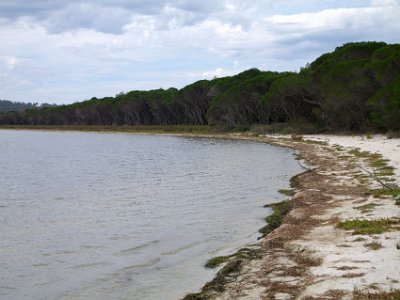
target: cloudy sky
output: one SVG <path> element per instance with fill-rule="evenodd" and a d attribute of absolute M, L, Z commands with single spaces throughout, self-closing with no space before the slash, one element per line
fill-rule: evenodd
<path fill-rule="evenodd" d="M 295 71 L 325 52 L 333 51 L 336 46 L 352 41 L 376 40 L 391 43 L 399 43 L 400 13 L 400 0 L 233 0 L 80 0 L 0 0 L 0 99 L 35 102 L 70 103 L 96 97 L 112 96 L 121 91 L 175 87 L 179 88 L 197 80 L 234 74 L 254 66 L 262 70 Z"/>

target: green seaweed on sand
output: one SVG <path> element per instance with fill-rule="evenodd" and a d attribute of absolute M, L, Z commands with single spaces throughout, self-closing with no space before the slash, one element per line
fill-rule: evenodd
<path fill-rule="evenodd" d="M 267 207 L 272 208 L 273 212 L 273 213 L 265 218 L 265 219 L 268 224 L 259 230 L 259 232 L 263 234 L 264 236 L 268 234 L 280 226 L 283 220 L 283 219 L 291 209 L 291 203 L 288 201 L 282 201 L 282 202 L 271 204 L 266 205 L 265 207 Z"/>
<path fill-rule="evenodd" d="M 294 189 L 281 189 L 279 190 L 278 191 L 278 192 L 284 195 L 289 197 L 293 196 L 296 192 L 296 190 Z"/>
<path fill-rule="evenodd" d="M 217 274 L 214 279 L 207 283 L 205 285 L 202 289 L 201 292 L 189 294 L 184 297 L 183 300 L 198 300 L 209 299 L 211 295 L 223 292 L 225 288 L 226 283 L 231 282 L 235 276 L 241 269 L 243 261 L 242 259 L 233 259 L 226 264 Z"/>
<path fill-rule="evenodd" d="M 254 248 L 243 248 L 231 255 L 214 257 L 207 262 L 205 266 L 209 268 L 214 268 L 224 263 L 225 265 L 217 274 L 213 280 L 205 284 L 201 291 L 197 293 L 192 293 L 185 296 L 182 300 L 203 300 L 208 299 L 214 294 L 223 292 L 227 283 L 230 282 L 236 278 L 238 273 L 241 269 L 242 265 L 245 260 L 257 259 L 261 256 L 260 249 Z M 288 201 L 284 201 L 277 203 L 269 204 L 264 207 L 272 208 L 273 213 L 264 219 L 269 223 L 259 231 L 264 235 L 264 236 L 280 226 L 284 217 L 291 209 L 291 203 Z"/>
<path fill-rule="evenodd" d="M 222 264 L 223 263 L 227 262 L 229 260 L 231 256 L 230 255 L 228 256 L 220 256 L 214 257 L 208 260 L 206 264 L 205 265 L 206 268 L 214 268 Z"/>
<path fill-rule="evenodd" d="M 220 256 L 214 257 L 207 261 L 205 265 L 206 268 L 215 268 L 224 263 L 228 262 L 229 260 L 236 259 L 254 259 L 258 257 L 259 257 L 259 250 L 256 248 L 249 248 L 245 247 L 240 249 L 235 253 L 230 255 L 224 256 Z"/>

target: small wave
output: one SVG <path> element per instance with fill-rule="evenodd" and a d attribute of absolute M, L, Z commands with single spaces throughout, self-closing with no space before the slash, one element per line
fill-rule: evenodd
<path fill-rule="evenodd" d="M 148 242 L 144 244 L 127 249 L 120 252 L 118 253 L 123 255 L 128 254 L 134 254 L 138 251 L 151 245 L 157 244 L 161 241 L 157 240 L 153 240 L 153 241 Z"/>
<path fill-rule="evenodd" d="M 45 263 L 44 263 L 41 263 L 32 265 L 34 267 L 47 267 L 50 265 Z"/>
<path fill-rule="evenodd" d="M 189 244 L 173 250 L 161 253 L 161 255 L 174 255 L 180 252 L 191 248 L 203 243 L 207 242 L 207 240 L 203 240 L 205 241 L 192 242 L 194 243 Z"/>
<path fill-rule="evenodd" d="M 16 287 L 4 286 L 0 286 L 0 289 L 11 290 L 16 290 L 17 288 Z"/>
<path fill-rule="evenodd" d="M 156 257 L 156 258 L 150 260 L 142 263 L 140 264 L 130 266 L 122 269 L 121 271 L 125 272 L 133 270 L 138 268 L 142 268 L 149 267 L 161 261 L 161 259 L 160 257 Z"/>
<path fill-rule="evenodd" d="M 101 262 L 97 263 L 91 263 L 83 264 L 72 267 L 72 269 L 79 269 L 92 267 L 104 265 L 107 265 L 107 263 Z"/>
<path fill-rule="evenodd" d="M 84 249 L 101 249 L 102 247 L 103 246 L 89 245 L 83 245 L 79 248 Z"/>

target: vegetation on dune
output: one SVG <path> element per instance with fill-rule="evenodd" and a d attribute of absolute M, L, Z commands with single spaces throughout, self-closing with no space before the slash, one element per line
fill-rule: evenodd
<path fill-rule="evenodd" d="M 377 189 L 373 189 L 369 190 L 370 194 L 374 197 L 376 198 L 380 198 L 384 196 L 390 196 L 394 198 L 396 204 L 399 205 L 400 205 L 400 188 L 381 188 Z"/>
<path fill-rule="evenodd" d="M 381 234 L 387 231 L 394 230 L 399 230 L 400 219 L 390 219 L 386 218 L 386 219 L 371 220 L 359 219 L 348 220 L 342 221 L 338 223 L 337 227 L 347 230 L 353 230 L 353 235 L 366 235 Z"/>
<path fill-rule="evenodd" d="M 383 158 L 381 154 L 377 153 L 373 153 L 366 151 L 361 151 L 356 148 L 353 149 L 348 152 L 358 158 L 363 159 L 372 170 L 364 169 L 366 168 L 361 167 L 369 176 L 383 187 L 379 189 L 374 189 L 370 190 L 370 194 L 377 198 L 384 196 L 391 196 L 396 200 L 396 204 L 400 205 L 400 190 L 396 183 L 392 183 L 395 181 L 394 174 L 395 176 L 394 168 L 388 165 L 389 160 Z M 365 178 L 369 177 L 365 175 L 358 175 L 358 180 L 361 182 L 365 182 Z"/>
<path fill-rule="evenodd" d="M 370 243 L 366 243 L 364 246 L 372 250 L 378 250 L 382 248 L 383 247 L 381 243 L 377 242 L 372 242 Z"/>
<path fill-rule="evenodd" d="M 371 212 L 377 207 L 381 205 L 382 204 L 370 203 L 368 204 L 363 205 L 359 206 L 353 208 L 359 210 L 363 213 L 367 213 Z"/>
<path fill-rule="evenodd" d="M 265 130 L 282 130 L 281 124 L 286 124 L 294 131 L 387 131 L 398 132 L 400 128 L 400 45 L 380 42 L 349 43 L 337 48 L 333 52 L 324 54 L 297 72 L 266 72 L 255 69 L 248 70 L 234 76 L 198 81 L 179 90 L 174 88 L 145 91 L 134 91 L 100 99 L 95 98 L 82 102 L 54 107 L 34 107 L 19 111 L 0 113 L 0 125 L 134 125 L 212 125 L 218 128 L 227 129 L 235 127 L 248 128 L 255 125 L 266 125 Z"/>

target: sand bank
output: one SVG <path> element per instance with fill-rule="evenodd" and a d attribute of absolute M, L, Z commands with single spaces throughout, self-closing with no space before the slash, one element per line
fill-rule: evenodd
<path fill-rule="evenodd" d="M 291 182 L 298 192 L 291 198 L 292 211 L 285 217 L 281 226 L 259 241 L 258 255 L 252 260 L 242 259 L 233 270 L 223 275 L 225 279 L 223 287 L 203 289 L 203 293 L 192 299 L 398 299 L 400 292 L 400 206 L 395 204 L 394 196 L 384 194 L 395 189 L 399 178 L 400 140 L 376 136 L 372 138 L 360 137 L 318 135 L 295 139 L 285 136 L 273 136 L 249 138 L 296 149 L 307 164 L 312 165 L 313 169 L 294 177 Z M 350 224 L 349 220 L 366 220 L 366 224 L 371 227 L 366 231 L 357 233 L 354 228 L 347 230 L 343 228 Z M 387 165 L 398 168 L 394 173 Z M 375 151 L 390 161 L 384 161 Z M 379 222 L 387 224 L 381 228 Z"/>

